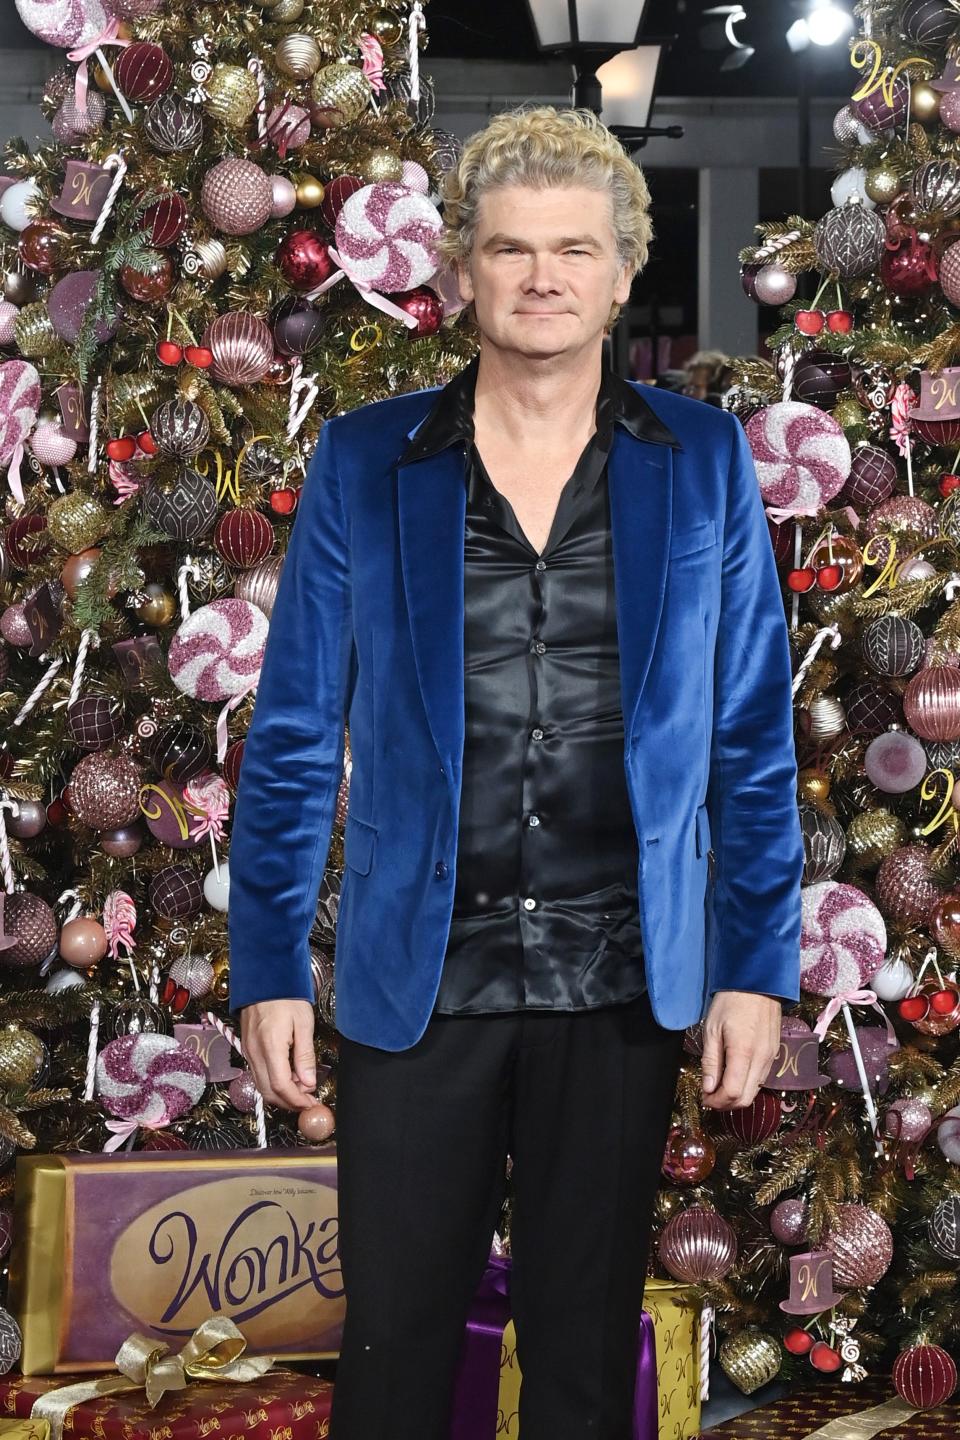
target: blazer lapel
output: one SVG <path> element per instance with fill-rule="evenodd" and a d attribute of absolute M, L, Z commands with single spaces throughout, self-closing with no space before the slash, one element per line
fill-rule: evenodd
<path fill-rule="evenodd" d="M 437 751 L 449 774 L 462 757 L 464 737 L 464 582 L 463 551 L 466 508 L 463 447 L 455 443 L 436 453 L 398 465 L 398 515 L 401 562 L 417 674 L 427 718 Z M 663 606 L 673 510 L 673 451 L 670 446 L 644 441 L 616 425 L 608 463 L 608 474 L 625 742 L 630 743 L 640 696 L 652 656 Z"/>

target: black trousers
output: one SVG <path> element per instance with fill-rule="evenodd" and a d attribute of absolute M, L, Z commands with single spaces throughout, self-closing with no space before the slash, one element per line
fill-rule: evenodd
<path fill-rule="evenodd" d="M 345 1325 L 334 1390 L 329 1440 L 448 1440 L 452 1392 L 470 1303 L 483 1273 L 504 1194 L 506 1156 L 512 1156 L 511 1299 L 521 1374 L 519 1429 L 522 1440 L 629 1440 L 650 1222 L 682 1052 L 683 1033 L 658 1026 L 646 994 L 625 1004 L 584 1011 L 432 1016 L 420 1041 L 404 1051 L 389 1052 L 340 1037 L 337 1107 L 339 1244 L 346 1299 Z"/>

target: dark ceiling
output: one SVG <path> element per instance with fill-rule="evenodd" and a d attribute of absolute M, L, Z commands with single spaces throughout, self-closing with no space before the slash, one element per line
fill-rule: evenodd
<path fill-rule="evenodd" d="M 797 60 L 785 45 L 785 30 L 803 9 L 802 0 L 742 0 L 748 16 L 735 27 L 738 39 L 753 46 L 756 52 L 742 68 L 722 72 L 720 63 L 732 52 L 723 34 L 723 19 L 705 19 L 703 13 L 718 0 L 649 0 L 644 27 L 645 35 L 678 37 L 661 65 L 659 93 L 667 95 L 736 96 L 786 95 L 795 92 Z M 525 0 L 431 0 L 425 7 L 429 41 L 428 53 L 436 56 L 520 60 L 534 60 L 539 56 Z M 850 66 L 845 41 L 826 51 L 813 46 L 808 52 L 814 93 L 834 95 L 848 94 L 855 73 Z M 41 44 L 26 30 L 9 0 L 0 3 L 0 48 L 21 48 Z"/>

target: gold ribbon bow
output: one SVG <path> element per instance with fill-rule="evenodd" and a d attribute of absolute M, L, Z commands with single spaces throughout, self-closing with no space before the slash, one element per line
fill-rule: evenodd
<path fill-rule="evenodd" d="M 154 1408 L 165 1392 L 184 1388 L 193 1380 L 248 1382 L 260 1377 L 273 1367 L 275 1356 L 241 1357 L 248 1342 L 233 1321 L 224 1316 L 213 1316 L 202 1323 L 178 1353 L 172 1354 L 168 1344 L 134 1331 L 121 1346 L 114 1360 L 120 1374 L 60 1387 L 37 1398 L 31 1409 L 31 1419 L 48 1420 L 51 1430 L 51 1440 L 61 1440 L 66 1413 L 76 1404 L 110 1394 L 143 1389 L 150 1409 Z"/>

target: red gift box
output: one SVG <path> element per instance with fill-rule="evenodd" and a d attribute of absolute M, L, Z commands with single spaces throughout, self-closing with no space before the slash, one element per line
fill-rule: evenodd
<path fill-rule="evenodd" d="M 250 1383 L 197 1381 L 182 1389 L 167 1391 L 152 1409 L 143 1391 L 130 1391 L 79 1402 L 67 1414 L 62 1432 L 76 1440 L 203 1440 L 214 1434 L 218 1440 L 267 1440 L 280 1435 L 289 1440 L 318 1440 L 328 1435 L 333 1382 L 278 1367 Z M 91 1375 L 25 1376 L 13 1373 L 0 1377 L 0 1413 L 27 1419 L 37 1398 L 67 1385 L 91 1380 Z"/>

